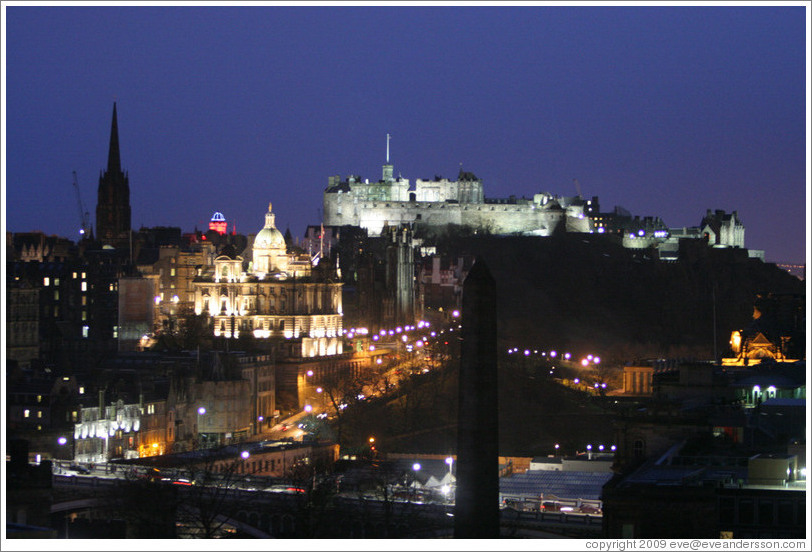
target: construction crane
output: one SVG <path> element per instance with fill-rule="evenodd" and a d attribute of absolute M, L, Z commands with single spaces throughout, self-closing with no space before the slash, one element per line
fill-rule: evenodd
<path fill-rule="evenodd" d="M 81 198 L 80 189 L 78 184 L 78 180 L 76 171 L 73 171 L 73 184 L 76 190 L 77 202 L 79 210 L 81 227 L 79 233 L 84 237 L 87 233 L 89 222 L 89 213 L 85 209 Z"/>

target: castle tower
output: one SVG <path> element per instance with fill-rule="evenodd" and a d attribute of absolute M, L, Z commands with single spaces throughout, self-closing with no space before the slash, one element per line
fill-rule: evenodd
<path fill-rule="evenodd" d="M 128 175 L 121 171 L 121 166 L 117 120 L 117 109 L 114 101 L 107 170 L 102 173 L 99 180 L 96 213 L 96 236 L 104 244 L 119 248 L 127 246 L 131 229 L 131 213 Z"/>

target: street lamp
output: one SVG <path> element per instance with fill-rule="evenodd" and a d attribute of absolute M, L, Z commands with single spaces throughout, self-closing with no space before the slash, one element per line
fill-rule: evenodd
<path fill-rule="evenodd" d="M 68 439 L 64 436 L 60 436 L 57 440 L 58 445 L 60 446 L 59 453 L 60 459 L 66 459 L 63 457 L 68 457 L 67 459 L 72 461 L 75 456 L 75 452 L 68 448 L 63 449 L 68 443 Z"/>
<path fill-rule="evenodd" d="M 201 406 L 197 410 L 197 424 L 196 424 L 198 448 L 204 448 L 200 446 L 202 439 L 203 434 L 200 429 L 200 417 L 206 414 L 207 411 L 205 407 Z"/>
<path fill-rule="evenodd" d="M 413 485 L 413 494 L 417 495 L 416 494 L 417 472 L 421 469 L 421 465 L 418 463 L 414 463 L 412 467 L 412 468 L 415 473 L 414 472 Z"/>

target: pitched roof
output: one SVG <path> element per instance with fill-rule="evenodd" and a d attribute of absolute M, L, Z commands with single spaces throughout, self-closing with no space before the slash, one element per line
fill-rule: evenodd
<path fill-rule="evenodd" d="M 535 470 L 499 479 L 500 494 L 506 494 L 538 498 L 542 494 L 546 496 L 551 495 L 561 499 L 600 499 L 604 484 L 613 477 L 613 473 L 602 473 L 571 471 L 553 471 Z"/>

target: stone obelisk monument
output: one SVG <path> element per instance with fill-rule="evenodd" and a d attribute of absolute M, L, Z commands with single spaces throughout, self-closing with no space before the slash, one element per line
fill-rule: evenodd
<path fill-rule="evenodd" d="M 463 284 L 461 347 L 459 386 L 458 446 L 454 538 L 498 538 L 500 526 L 498 498 L 498 430 L 497 355 L 496 345 L 497 331 L 497 302 L 495 282 L 482 258 L 478 256 Z"/>

